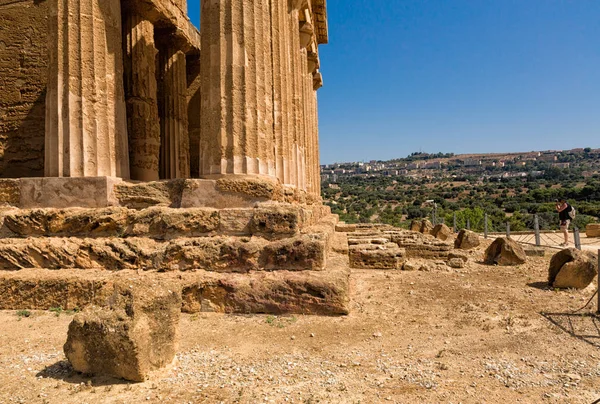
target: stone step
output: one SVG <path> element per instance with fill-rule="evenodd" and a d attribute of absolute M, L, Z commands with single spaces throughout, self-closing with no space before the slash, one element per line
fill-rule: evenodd
<path fill-rule="evenodd" d="M 346 257 L 336 253 L 330 261 L 327 270 L 320 272 L 306 271 L 298 272 L 290 271 L 262 272 L 254 271 L 244 274 L 198 271 L 181 273 L 148 271 L 148 272 L 125 270 L 116 272 L 97 270 L 84 271 L 69 269 L 57 271 L 45 269 L 28 269 L 14 272 L 0 271 L 0 310 L 47 310 L 54 307 L 61 307 L 65 310 L 81 309 L 90 304 L 100 304 L 110 296 L 113 283 L 118 280 L 161 279 L 181 282 L 183 289 L 183 302 L 182 311 L 189 313 L 205 311 L 231 313 L 311 314 L 322 315 L 340 315 L 349 313 L 349 271 Z"/>
<path fill-rule="evenodd" d="M 279 240 L 269 240 L 258 237 L 227 237 L 223 236 L 192 238 L 180 238 L 164 241 L 140 237 L 118 238 L 41 237 L 27 238 L 4 238 L 0 246 L 0 270 L 17 270 L 34 268 L 59 269 L 88 269 L 99 268 L 107 270 L 120 270 L 131 269 L 169 271 L 184 271 L 201 270 L 223 272 L 275 271 L 279 270 L 300 271 L 321 271 L 325 268 L 329 245 L 330 233 L 324 231 L 298 235 Z"/>
<path fill-rule="evenodd" d="M 111 207 L 98 209 L 88 208 L 46 209 L 6 209 L 0 212 L 0 237 L 8 238 L 29 237 L 144 237 L 165 240 L 181 237 L 195 237 L 219 235 L 258 236 L 271 239 L 287 237 L 299 234 L 302 229 L 314 224 L 323 218 L 320 212 L 297 206 L 278 204 L 272 204 L 251 208 L 222 209 L 202 208 L 178 208 L 156 207 L 140 210 L 118 207 Z"/>

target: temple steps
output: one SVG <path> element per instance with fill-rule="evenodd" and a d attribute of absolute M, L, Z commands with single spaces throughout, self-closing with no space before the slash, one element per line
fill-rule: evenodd
<path fill-rule="evenodd" d="M 119 271 L 63 269 L 59 271 L 44 269 L 25 269 L 18 271 L 0 271 L 0 310 L 36 309 L 45 311 L 56 306 L 66 310 L 81 309 L 90 304 L 101 304 L 109 297 L 114 281 L 149 279 L 176 279 L 182 288 L 183 302 L 182 311 L 189 313 L 203 312 L 297 314 L 341 315 L 349 312 L 349 270 L 346 256 L 333 253 L 325 271 L 278 271 L 274 272 L 252 271 L 243 274 L 233 273 L 220 273 L 204 271 L 168 272 L 124 270 Z"/>

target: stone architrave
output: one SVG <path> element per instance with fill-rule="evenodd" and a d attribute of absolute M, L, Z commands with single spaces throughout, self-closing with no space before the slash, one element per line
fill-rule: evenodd
<path fill-rule="evenodd" d="M 160 129 L 157 99 L 156 63 L 157 51 L 154 40 L 154 28 L 153 24 L 136 13 L 127 14 L 125 19 L 124 36 L 125 70 L 125 86 L 128 121 L 129 155 L 131 179 L 142 181 L 154 181 L 159 180 Z"/>
<path fill-rule="evenodd" d="M 49 6 L 49 77 L 47 89 L 45 146 L 45 177 L 88 177 L 107 176 L 129 178 L 129 167 L 125 99 L 124 101 L 121 7 L 121 0 L 51 0 Z"/>
<path fill-rule="evenodd" d="M 202 121 L 200 144 L 200 175 L 204 177 L 225 174 L 258 175 L 276 178 L 273 114 L 273 65 L 271 33 L 271 2 L 266 0 L 202 0 L 201 5 L 202 47 L 201 51 L 202 101 Z"/>
<path fill-rule="evenodd" d="M 189 140 L 188 127 L 186 57 L 185 53 L 172 44 L 167 43 L 159 49 L 159 62 L 160 76 L 162 80 L 160 91 L 161 97 L 159 104 L 161 139 L 160 172 L 160 178 L 165 179 L 190 178 Z"/>

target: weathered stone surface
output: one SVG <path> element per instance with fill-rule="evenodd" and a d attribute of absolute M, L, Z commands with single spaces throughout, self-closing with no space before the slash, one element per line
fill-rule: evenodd
<path fill-rule="evenodd" d="M 339 223 L 336 226 L 335 231 L 338 232 L 342 232 L 349 233 L 354 232 L 357 230 L 357 226 L 355 224 Z"/>
<path fill-rule="evenodd" d="M 72 207 L 77 207 L 100 208 L 117 205 L 118 203 L 114 193 L 115 185 L 121 183 L 122 179 L 111 177 L 101 177 L 49 178 L 20 178 L 21 191 L 19 207 L 24 209 L 39 208 L 55 208 L 60 209 Z"/>
<path fill-rule="evenodd" d="M 325 235 L 315 234 L 313 235 L 303 235 L 269 243 L 264 248 L 261 255 L 261 267 L 267 270 L 295 270 L 299 271 L 306 270 L 324 270 L 326 265 L 327 255 L 328 250 L 327 243 L 327 239 Z"/>
<path fill-rule="evenodd" d="M 469 256 L 465 253 L 458 251 L 453 251 L 448 254 L 448 259 L 460 259 L 464 261 L 465 263 L 468 262 L 469 258 Z"/>
<path fill-rule="evenodd" d="M 275 204 L 268 208 L 259 208 L 254 211 L 249 230 L 253 234 L 257 234 L 269 236 L 276 235 L 292 235 L 298 233 L 302 225 L 300 213 L 298 207 L 280 207 Z"/>
<path fill-rule="evenodd" d="M 129 217 L 127 231 L 123 233 L 127 236 L 144 236 L 161 239 L 171 239 L 177 237 L 198 237 L 218 230 L 220 226 L 219 210 L 202 208 L 185 209 L 153 208 L 141 211 L 135 215 Z"/>
<path fill-rule="evenodd" d="M 597 274 L 597 257 L 591 252 L 580 251 L 574 248 L 570 248 L 559 251 L 550 260 L 548 281 L 551 286 L 557 288 L 570 288 L 583 289 L 591 283 Z"/>
<path fill-rule="evenodd" d="M 0 177 L 37 177 L 44 175 L 44 147 L 46 86 L 48 74 L 48 1 L 26 0 L 18 2 L 0 1 Z M 0 190 L 0 204 L 3 197 Z"/>
<path fill-rule="evenodd" d="M 75 316 L 69 327 L 68 338 L 64 346 L 64 353 L 76 371 L 88 374 L 110 376 L 140 382 L 148 378 L 151 372 L 162 368 L 171 363 L 175 357 L 178 341 L 178 328 L 182 302 L 180 287 L 174 283 L 163 285 L 156 281 L 145 284 L 131 280 L 116 283 L 112 294 L 103 306 L 91 306 Z"/>
<path fill-rule="evenodd" d="M 463 229 L 458 234 L 454 244 L 455 248 L 467 250 L 475 248 L 480 245 L 480 238 L 478 234 L 473 232 L 469 230 Z"/>
<path fill-rule="evenodd" d="M 406 258 L 406 251 L 403 249 L 398 247 L 392 248 L 367 244 L 368 245 L 356 245 L 349 248 L 350 267 L 360 269 L 389 269 L 398 270 L 402 268 Z"/>
<path fill-rule="evenodd" d="M 432 235 L 438 239 L 445 241 L 449 239 L 453 236 L 453 232 L 452 231 L 447 225 L 443 224 L 439 224 L 435 226 L 431 232 Z"/>
<path fill-rule="evenodd" d="M 600 224 L 596 223 L 597 224 L 588 224 L 586 227 L 586 236 L 589 237 L 600 237 Z"/>
<path fill-rule="evenodd" d="M 20 180 L 16 179 L 0 179 L 0 206 L 17 206 L 20 202 L 20 192 L 21 194 Z"/>
<path fill-rule="evenodd" d="M 431 234 L 434 228 L 433 224 L 427 219 L 423 219 L 421 223 L 421 225 L 420 232 L 424 234 Z"/>
<path fill-rule="evenodd" d="M 0 247 L 0 270 L 17 270 L 29 268 L 45 268 L 52 269 L 79 268 L 83 269 L 100 268 L 112 270 L 137 269 L 171 271 L 203 270 L 222 272 L 247 272 L 255 270 L 295 270 L 323 270 L 328 252 L 327 234 L 318 233 L 297 236 L 270 242 L 260 238 L 219 237 L 178 238 L 168 241 L 161 241 L 145 238 L 134 237 L 124 238 L 62 238 L 58 237 L 18 239 L 4 239 Z"/>
<path fill-rule="evenodd" d="M 410 230 L 416 232 L 420 232 L 421 230 L 422 224 L 421 220 L 413 220 L 410 225 Z"/>
<path fill-rule="evenodd" d="M 402 268 L 405 271 L 415 271 L 419 270 L 421 264 L 410 261 L 405 261 Z"/>
<path fill-rule="evenodd" d="M 228 313 L 316 314 L 327 315 L 347 314 L 349 310 L 349 271 L 346 261 L 338 255 L 329 260 L 328 269 L 324 271 L 290 272 L 286 271 L 266 272 L 252 272 L 248 274 L 222 273 L 198 271 L 176 274 L 168 273 L 144 273 L 140 279 L 161 280 L 174 280 L 180 283 L 183 289 L 183 302 L 182 311 L 190 313 L 205 311 L 214 311 Z M 110 272 L 99 270 L 88 270 L 83 273 L 79 270 L 65 270 L 57 271 L 37 269 L 11 272 L 0 271 L 0 309 L 33 309 L 46 310 L 52 307 L 61 307 L 65 309 L 84 308 L 91 304 L 101 305 L 112 295 L 113 283 L 121 278 L 138 277 L 136 271 Z"/>
<path fill-rule="evenodd" d="M 522 264 L 526 262 L 527 257 L 521 245 L 515 241 L 509 238 L 497 238 L 486 250 L 484 260 L 485 263 L 489 265 L 513 266 Z"/>
<path fill-rule="evenodd" d="M 460 258 L 452 258 L 448 260 L 447 265 L 452 268 L 463 268 L 465 265 L 465 261 Z"/>
<path fill-rule="evenodd" d="M 133 209 L 143 209 L 155 206 L 161 206 L 177 208 L 181 206 L 183 189 L 185 185 L 185 181 L 181 180 L 176 180 L 172 181 L 168 181 L 136 183 L 128 183 L 124 182 L 115 185 L 114 193 L 119 205 Z M 189 207 L 201 207 L 207 205 L 198 205 L 196 206 L 186 206 Z"/>
<path fill-rule="evenodd" d="M 452 250 L 452 244 L 449 242 L 439 240 L 430 235 L 421 234 L 414 232 L 403 231 L 405 232 L 395 232 L 391 234 L 391 240 L 400 247 L 405 249 L 407 257 L 413 258 L 436 259 L 447 259 L 448 255 Z"/>

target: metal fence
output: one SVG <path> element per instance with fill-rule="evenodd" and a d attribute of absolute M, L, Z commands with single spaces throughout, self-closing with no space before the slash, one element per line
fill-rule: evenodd
<path fill-rule="evenodd" d="M 486 238 L 492 237 L 505 236 L 510 238 L 522 244 L 558 249 L 565 248 L 561 245 L 564 241 L 562 231 L 552 230 L 541 230 L 539 218 L 537 214 L 533 215 L 533 228 L 523 231 L 517 231 L 511 232 L 510 222 L 506 222 L 506 227 L 505 232 L 490 231 L 490 223 L 488 214 L 485 214 L 483 220 L 483 231 L 482 235 Z M 574 226 L 569 232 L 569 245 L 581 250 L 587 246 L 592 246 L 600 244 L 600 239 L 590 239 L 585 238 L 582 240 L 580 229 Z M 432 216 L 434 225 L 445 222 L 443 218 L 438 218 L 435 210 Z M 457 223 L 457 215 L 454 211 L 453 218 L 453 229 L 455 233 L 459 230 Z M 471 223 L 467 217 L 465 229 L 471 230 Z"/>

